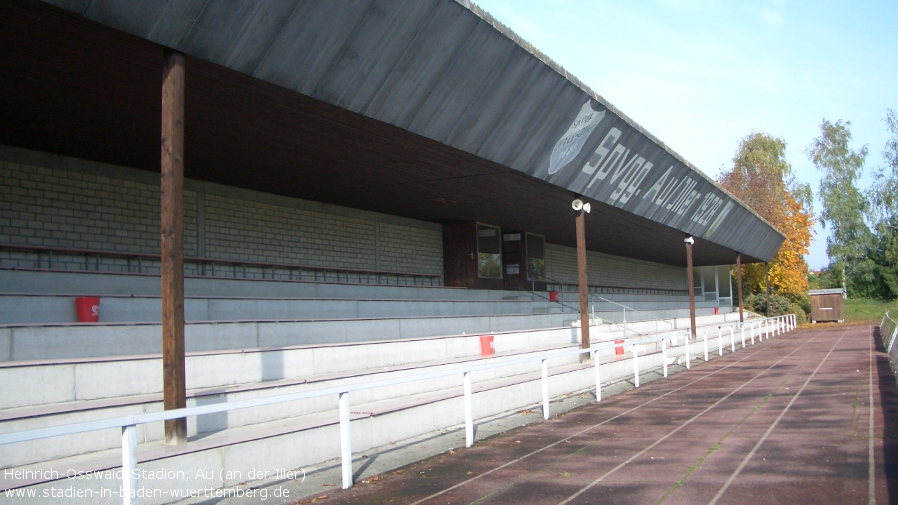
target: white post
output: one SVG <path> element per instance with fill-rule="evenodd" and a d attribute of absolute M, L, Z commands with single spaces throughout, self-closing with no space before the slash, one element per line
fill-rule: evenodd
<path fill-rule="evenodd" d="M 705 362 L 709 362 L 709 347 L 708 340 L 707 331 L 705 328 L 704 333 L 704 358 Z"/>
<path fill-rule="evenodd" d="M 663 374 L 664 378 L 668 377 L 667 349 L 666 340 L 661 340 L 662 350 Z"/>
<path fill-rule="evenodd" d="M 463 377 L 464 399 L 465 432 L 466 438 L 466 447 L 472 447 L 474 440 L 473 420 L 472 405 L 472 389 L 470 372 L 464 372 Z"/>
<path fill-rule="evenodd" d="M 735 347 L 734 326 L 733 325 L 730 326 L 731 342 L 731 352 L 735 352 L 736 348 Z"/>
<path fill-rule="evenodd" d="M 339 393 L 339 409 L 341 448 L 342 488 L 347 489 L 351 488 L 353 484 L 352 475 L 352 455 L 350 433 L 350 410 L 348 392 Z"/>
<path fill-rule="evenodd" d="M 136 448 L 137 450 L 136 431 L 135 425 L 122 426 L 122 499 L 124 505 L 138 505 L 138 500 L 137 493 L 139 484 L 138 475 L 136 471 L 137 465 Z"/>
<path fill-rule="evenodd" d="M 755 344 L 754 339 L 754 335 L 753 333 L 755 321 L 751 321 L 750 323 L 749 330 L 749 335 L 751 343 L 753 346 Z"/>
<path fill-rule="evenodd" d="M 746 347 L 744 323 L 740 323 L 741 336 L 742 346 L 743 350 Z"/>
<path fill-rule="evenodd" d="M 601 383 L 599 363 L 599 353 L 597 350 L 593 352 L 593 357 L 595 369 L 596 390 L 596 394 L 597 402 L 601 400 Z"/>
<path fill-rule="evenodd" d="M 635 387 L 639 388 L 640 384 L 639 372 L 638 361 L 638 356 L 637 351 L 635 343 L 631 349 L 632 354 L 633 358 L 634 367 Z"/>
<path fill-rule="evenodd" d="M 722 337 L 722 329 L 719 325 L 718 330 L 718 338 L 719 356 L 722 356 L 723 352 Z"/>
<path fill-rule="evenodd" d="M 548 420 L 550 415 L 549 410 L 548 377 L 547 359 L 541 360 L 542 376 L 542 388 L 543 410 L 543 416 L 545 420 Z"/>
<path fill-rule="evenodd" d="M 689 369 L 691 368 L 691 358 L 689 346 L 691 337 L 691 329 L 689 333 L 684 334 L 685 345 L 686 361 L 686 368 Z"/>

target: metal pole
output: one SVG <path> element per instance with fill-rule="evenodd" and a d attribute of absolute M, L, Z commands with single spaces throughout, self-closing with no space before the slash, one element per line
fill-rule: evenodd
<path fill-rule="evenodd" d="M 766 315 L 769 319 L 770 315 L 770 295 L 769 270 L 769 263 L 765 263 L 765 281 L 766 303 Z"/>
<path fill-rule="evenodd" d="M 735 345 L 734 328 L 731 324 L 730 328 L 731 340 L 731 352 L 735 352 L 736 348 Z"/>
<path fill-rule="evenodd" d="M 695 305 L 694 290 L 693 265 L 692 244 L 695 240 L 691 237 L 690 237 L 686 239 L 685 238 L 687 258 L 687 281 L 689 294 L 690 314 L 691 338 L 696 338 L 696 320 Z"/>
<path fill-rule="evenodd" d="M 744 322 L 743 309 L 743 299 L 742 278 L 741 257 L 741 253 L 737 253 L 736 259 L 737 279 L 738 307 L 739 305 L 739 317 L 740 323 Z"/>
<path fill-rule="evenodd" d="M 590 346 L 589 323 L 588 318 L 588 291 L 586 270 L 587 266 L 586 259 L 585 234 L 585 214 L 583 210 L 579 210 L 575 221 L 576 227 L 577 258 L 578 268 L 578 276 L 580 307 L 581 339 L 581 349 L 588 349 Z M 580 355 L 581 363 L 588 362 L 589 358 L 589 353 L 584 353 Z"/>
<path fill-rule="evenodd" d="M 640 387 L 640 383 L 638 361 L 638 355 L 635 343 L 631 348 L 634 366 L 634 375 L 635 387 Z"/>
<path fill-rule="evenodd" d="M 722 329 L 719 325 L 718 330 L 718 338 L 719 356 L 722 356 L 723 352 L 722 335 Z"/>
<path fill-rule="evenodd" d="M 745 332 L 744 323 L 740 323 L 741 334 L 742 348 L 744 349 L 746 346 L 745 336 Z"/>
<path fill-rule="evenodd" d="M 344 392 L 339 394 L 339 415 L 340 429 L 341 451 L 342 483 L 342 488 L 347 489 L 351 488 L 353 484 L 352 467 L 352 457 L 350 425 L 349 392 Z"/>
<path fill-rule="evenodd" d="M 689 369 L 691 368 L 691 363 L 690 342 L 691 338 L 690 340 L 688 333 L 686 336 L 685 334 L 685 344 L 686 364 L 686 368 Z"/>
<path fill-rule="evenodd" d="M 541 385 L 542 389 L 543 411 L 543 416 L 545 420 L 548 420 L 550 416 L 549 409 L 548 379 L 547 359 L 543 359 L 541 362 L 541 372 L 542 378 Z"/>
<path fill-rule="evenodd" d="M 470 372 L 464 372 L 463 376 L 464 392 L 464 405 L 465 425 L 466 447 L 472 447 L 474 440 L 473 420 L 472 405 L 472 389 Z"/>
<path fill-rule="evenodd" d="M 161 139 L 161 283 L 163 378 L 164 384 L 164 410 L 186 408 L 184 326 L 183 234 L 183 196 L 185 55 L 174 51 L 165 51 L 163 65 Z M 186 418 L 165 421 L 165 444 L 170 445 L 185 443 L 187 439 Z"/>
<path fill-rule="evenodd" d="M 136 450 L 137 446 L 136 437 L 136 425 L 122 426 L 122 499 L 124 505 L 138 505 L 138 500 L 137 493 L 139 484 L 138 475 L 136 471 L 137 465 Z"/>

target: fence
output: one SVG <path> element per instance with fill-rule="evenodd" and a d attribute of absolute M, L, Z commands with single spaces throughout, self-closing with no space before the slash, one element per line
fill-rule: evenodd
<path fill-rule="evenodd" d="M 343 489 L 352 487 L 352 452 L 350 436 L 350 392 L 389 386 L 461 374 L 463 378 L 466 446 L 470 447 L 474 443 L 471 373 L 498 368 L 540 361 L 543 417 L 548 420 L 550 416 L 548 361 L 588 353 L 594 362 L 597 401 L 601 401 L 601 382 L 599 352 L 622 346 L 630 347 L 633 362 L 635 387 L 640 387 L 640 373 L 637 346 L 655 343 L 661 347 L 664 378 L 668 375 L 668 346 L 677 342 L 677 337 L 684 337 L 684 353 L 686 357 L 686 367 L 690 368 L 691 358 L 689 331 L 682 331 L 657 337 L 596 345 L 586 349 L 575 349 L 542 353 L 522 358 L 492 358 L 481 364 L 470 364 L 436 372 L 423 373 L 405 377 L 318 389 L 314 390 L 245 400 L 106 419 L 10 433 L 0 435 L 0 445 L 113 428 L 122 428 L 122 496 L 124 505 L 136 504 L 138 484 L 136 426 L 142 424 L 224 412 L 253 407 L 260 407 L 301 400 L 333 395 L 338 395 L 342 477 Z M 768 338 L 795 328 L 795 315 L 790 315 L 762 319 L 749 325 L 749 333 L 753 344 L 756 324 L 759 338 Z M 705 360 L 708 361 L 707 336 L 705 332 Z"/>
<path fill-rule="evenodd" d="M 891 318 L 890 314 L 887 310 L 885 314 L 880 326 L 880 334 L 884 347 L 888 354 L 893 370 L 898 362 L 898 346 L 895 345 L 898 335 L 898 324 L 895 320 Z"/>

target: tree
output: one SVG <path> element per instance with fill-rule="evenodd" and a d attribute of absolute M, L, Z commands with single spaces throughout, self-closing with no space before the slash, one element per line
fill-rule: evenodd
<path fill-rule="evenodd" d="M 883 154 L 886 165 L 878 170 L 872 194 L 871 220 L 875 223 L 874 227 L 876 238 L 868 256 L 876 266 L 876 271 L 879 277 L 877 284 L 880 297 L 891 299 L 898 298 L 898 115 L 892 110 L 887 110 L 885 121 L 892 135 L 886 144 Z"/>
<path fill-rule="evenodd" d="M 856 183 L 862 172 L 868 151 L 866 145 L 856 152 L 848 147 L 851 138 L 850 121 L 838 121 L 834 123 L 824 119 L 821 125 L 821 135 L 804 151 L 823 176 L 820 183 L 819 194 L 823 209 L 820 214 L 821 224 L 831 229 L 831 235 L 827 240 L 827 253 L 830 259 L 830 268 L 840 274 L 843 288 L 849 289 L 848 278 L 852 279 L 852 291 L 854 295 L 868 296 L 870 283 L 873 279 L 875 268 L 867 256 L 872 236 L 863 218 L 870 208 L 870 202 L 857 188 Z"/>
<path fill-rule="evenodd" d="M 765 133 L 754 132 L 741 140 L 731 170 L 720 175 L 718 182 L 724 187 L 783 233 L 787 238 L 770 263 L 770 283 L 774 290 L 796 302 L 807 295 L 808 288 L 808 267 L 803 258 L 810 244 L 813 221 L 811 205 L 811 190 L 809 186 L 795 182 L 791 167 L 785 158 L 786 144 L 784 140 Z M 759 293 L 765 290 L 765 273 L 763 265 L 744 265 L 743 269 L 745 286 L 749 293 Z"/>

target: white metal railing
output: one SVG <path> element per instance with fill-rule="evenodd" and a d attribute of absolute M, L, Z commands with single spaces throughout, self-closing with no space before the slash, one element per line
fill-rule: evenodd
<path fill-rule="evenodd" d="M 137 425 L 248 408 L 265 406 L 331 395 L 338 395 L 343 489 L 352 487 L 352 455 L 350 435 L 350 413 L 349 392 L 402 384 L 460 374 L 463 376 L 463 387 L 466 446 L 470 448 L 474 443 L 471 373 L 539 361 L 541 362 L 541 377 L 543 417 L 549 420 L 548 360 L 589 353 L 594 363 L 597 401 L 601 401 L 600 351 L 626 346 L 630 348 L 634 366 L 634 382 L 636 387 L 640 386 L 637 346 L 654 343 L 661 345 L 664 378 L 668 376 L 668 343 L 676 343 L 678 336 L 684 336 L 686 367 L 690 368 L 689 330 L 655 337 L 622 342 L 610 342 L 588 348 L 548 352 L 520 358 L 494 358 L 480 364 L 469 364 L 444 370 L 376 381 L 336 386 L 307 391 L 222 403 L 127 416 L 0 434 L 0 445 L 15 443 L 113 428 L 122 428 L 122 496 L 124 505 L 137 504 L 136 495 L 138 483 L 136 430 Z M 795 327 L 795 318 L 792 314 L 758 320 L 758 337 L 775 335 Z M 708 361 L 707 344 L 707 332 L 705 332 L 705 360 Z M 749 328 L 753 343 L 754 321 Z"/>
<path fill-rule="evenodd" d="M 890 315 L 889 310 L 885 314 L 880 326 L 880 333 L 886 352 L 890 354 L 896 340 L 898 340 L 898 324 Z"/>

